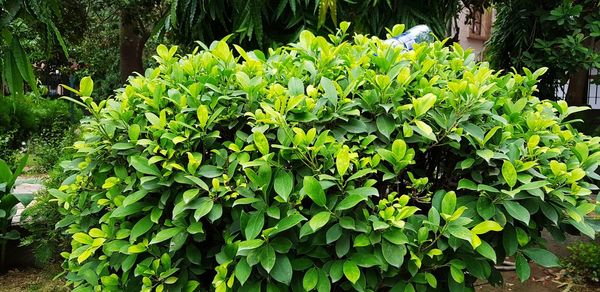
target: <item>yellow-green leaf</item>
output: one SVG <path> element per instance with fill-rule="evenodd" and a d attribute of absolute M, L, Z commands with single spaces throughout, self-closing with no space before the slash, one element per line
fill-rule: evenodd
<path fill-rule="evenodd" d="M 510 187 L 514 187 L 517 181 L 517 173 L 515 168 L 511 162 L 506 160 L 503 162 L 502 171 L 502 175 L 505 180 Z"/>

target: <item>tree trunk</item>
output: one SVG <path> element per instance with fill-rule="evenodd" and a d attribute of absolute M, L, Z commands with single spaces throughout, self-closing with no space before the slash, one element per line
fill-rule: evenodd
<path fill-rule="evenodd" d="M 573 73 L 569 77 L 569 87 L 565 98 L 569 105 L 588 105 L 587 95 L 588 95 L 588 69 L 583 69 Z M 592 38 L 588 38 L 584 40 L 583 45 L 590 49 L 594 49 L 595 43 Z"/>
<path fill-rule="evenodd" d="M 131 9 L 122 9 L 120 17 L 120 71 L 121 81 L 125 82 L 130 75 L 134 72 L 143 73 L 143 63 L 142 59 L 144 47 L 147 40 L 145 29 L 139 25 L 140 23 Z"/>
<path fill-rule="evenodd" d="M 566 98 L 565 98 L 569 105 L 587 105 L 587 100 L 588 78 L 588 70 L 581 70 L 574 73 L 570 76 L 569 86 L 567 91 Z"/>

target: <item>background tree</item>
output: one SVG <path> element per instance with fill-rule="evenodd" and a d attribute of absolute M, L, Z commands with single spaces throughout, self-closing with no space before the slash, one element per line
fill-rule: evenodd
<path fill-rule="evenodd" d="M 600 68 L 600 55 L 593 47 L 595 40 L 600 34 L 600 8 L 597 1 L 590 0 L 570 1 L 551 0 L 529 1 L 511 0 L 497 2 L 496 8 L 498 12 L 491 39 L 488 44 L 487 57 L 493 67 L 506 70 L 525 67 L 536 69 L 542 67 L 549 67 L 548 72 L 543 76 L 539 85 L 541 97 L 554 99 L 558 88 L 571 79 L 567 99 L 571 104 L 586 104 L 587 72 L 592 67 Z"/>
<path fill-rule="evenodd" d="M 251 1 L 229 0 L 112 0 L 94 1 L 57 0 L 63 8 L 62 17 L 72 22 L 68 26 L 85 29 L 73 38 L 66 37 L 72 58 L 86 65 L 78 75 L 92 75 L 97 84 L 96 89 L 99 97 L 106 97 L 133 72 L 141 72 L 152 60 L 145 51 L 144 47 L 155 47 L 157 43 L 177 44 L 190 51 L 198 40 L 208 43 L 230 34 L 232 41 L 242 44 L 245 48 L 262 50 L 295 41 L 300 30 L 307 29 L 318 35 L 327 35 L 334 31 L 340 21 L 352 21 L 351 33 L 356 32 L 384 37 L 386 28 L 402 22 L 408 27 L 427 23 L 440 38 L 448 36 L 448 28 L 463 7 L 481 7 L 489 4 L 487 0 L 401 1 L 387 1 L 375 0 L 357 1 L 335 0 L 271 0 Z M 78 3 L 74 7 L 71 2 Z"/>
<path fill-rule="evenodd" d="M 33 91 L 37 91 L 36 79 L 28 55 L 23 48 L 22 42 L 31 30 L 39 29 L 44 34 L 38 34 L 44 43 L 48 44 L 56 42 L 67 55 L 66 47 L 59 30 L 52 19 L 60 16 L 60 12 L 58 0 L 50 0 L 46 1 L 38 0 L 0 0 L 0 81 L 7 86 L 10 93 L 19 95 L 24 92 L 24 81 L 28 84 Z M 36 42 L 40 39 L 35 39 L 28 38 L 28 41 Z M 4 95 L 4 85 L 0 91 L 0 95 Z"/>
<path fill-rule="evenodd" d="M 170 15 L 169 23 L 174 40 L 181 44 L 191 44 L 194 40 L 211 41 L 232 33 L 235 42 L 241 42 L 245 47 L 263 49 L 295 41 L 300 31 L 307 29 L 323 36 L 334 32 L 340 20 L 352 22 L 351 28 L 356 32 L 384 37 L 386 27 L 391 27 L 395 24 L 402 23 L 409 27 L 419 24 L 426 24 L 431 27 L 434 33 L 441 38 L 447 36 L 449 25 L 463 7 L 463 1 L 458 0 L 392 1 L 372 0 L 358 1 L 336 0 L 270 0 L 256 1 L 222 0 L 174 1 L 175 13 Z M 465 1 L 470 5 L 472 1 Z"/>

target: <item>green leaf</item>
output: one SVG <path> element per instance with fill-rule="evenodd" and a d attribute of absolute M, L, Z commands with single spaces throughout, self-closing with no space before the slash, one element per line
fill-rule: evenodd
<path fill-rule="evenodd" d="M 203 129 L 205 129 L 209 118 L 208 107 L 205 105 L 203 104 L 199 106 L 197 110 L 197 116 L 199 123 L 200 127 Z"/>
<path fill-rule="evenodd" d="M 265 135 L 261 132 L 254 132 L 253 134 L 254 142 L 259 151 L 262 155 L 267 155 L 269 152 L 269 144 L 267 139 Z"/>
<path fill-rule="evenodd" d="M 429 125 L 424 122 L 419 120 L 415 120 L 415 123 L 417 127 L 417 130 L 422 136 L 434 141 L 437 141 L 436 135 L 434 134 L 432 129 Z"/>
<path fill-rule="evenodd" d="M 309 291 L 313 290 L 317 285 L 319 280 L 319 273 L 317 269 L 313 267 L 313 268 L 309 269 L 306 273 L 303 278 L 303 286 L 304 290 Z"/>
<path fill-rule="evenodd" d="M 235 273 L 235 276 L 242 285 L 246 282 L 250 275 L 252 271 L 252 267 L 248 264 L 245 257 L 242 257 L 236 265 L 234 273 Z"/>
<path fill-rule="evenodd" d="M 500 231 L 503 229 L 501 225 L 494 221 L 483 221 L 471 229 L 472 234 L 477 234 L 477 235 L 486 233 L 490 231 Z"/>
<path fill-rule="evenodd" d="M 546 202 L 540 202 L 540 205 L 539 205 L 542 212 L 547 218 L 556 224 L 558 223 L 559 216 L 555 208 L 550 204 Z"/>
<path fill-rule="evenodd" d="M 79 91 L 81 96 L 87 97 L 91 96 L 94 87 L 94 83 L 92 79 L 88 76 L 84 77 L 83 77 L 80 82 L 80 89 Z"/>
<path fill-rule="evenodd" d="M 130 205 L 125 206 L 121 206 L 113 210 L 110 216 L 110 218 L 120 218 L 135 214 L 141 211 L 146 205 L 140 202 L 137 202 Z"/>
<path fill-rule="evenodd" d="M 372 187 L 358 187 L 360 188 L 351 189 L 346 191 L 346 192 L 349 196 L 354 195 L 360 195 L 364 197 L 375 196 L 379 196 L 378 190 L 376 188 Z"/>
<path fill-rule="evenodd" d="M 15 64 L 23 80 L 27 82 L 34 93 L 38 94 L 36 81 L 35 76 L 33 72 L 33 68 L 27 54 L 23 49 L 19 40 L 17 37 L 13 36 L 11 43 L 10 52 L 9 52 L 12 56 Z"/>
<path fill-rule="evenodd" d="M 474 182 L 468 179 L 463 178 L 463 179 L 460 180 L 458 184 L 458 189 L 461 190 L 459 189 L 477 190 L 477 184 Z"/>
<path fill-rule="evenodd" d="M 342 229 L 339 224 L 336 224 L 329 228 L 329 229 L 326 233 L 326 243 L 328 244 L 332 244 L 330 243 L 334 242 L 340 238 L 342 234 Z"/>
<path fill-rule="evenodd" d="M 365 234 L 360 234 L 354 239 L 354 243 L 353 246 L 356 247 L 362 247 L 370 245 L 370 241 L 369 237 Z"/>
<path fill-rule="evenodd" d="M 360 270 L 356 264 L 351 260 L 346 260 L 343 265 L 343 272 L 345 276 L 350 282 L 354 284 L 357 282 L 360 277 Z"/>
<path fill-rule="evenodd" d="M 314 202 L 319 206 L 323 207 L 326 203 L 326 200 L 325 193 L 322 187 L 319 183 L 314 177 L 310 176 L 305 176 L 303 182 L 303 186 L 304 190 L 306 193 L 312 200 Z"/>
<path fill-rule="evenodd" d="M 487 220 L 491 218 L 495 215 L 496 211 L 494 203 L 488 198 L 484 196 L 480 196 L 477 202 L 476 208 L 479 215 L 485 220 Z"/>
<path fill-rule="evenodd" d="M 271 245 L 267 245 L 262 247 L 262 250 L 260 256 L 260 262 L 262 267 L 268 272 L 270 272 L 274 266 L 276 261 L 276 254 L 274 249 Z"/>
<path fill-rule="evenodd" d="M 286 217 L 285 217 L 278 222 L 275 227 L 275 230 L 270 234 L 271 236 L 289 229 L 295 226 L 306 219 L 305 217 L 297 213 L 295 213 Z"/>
<path fill-rule="evenodd" d="M 147 232 L 152 228 L 153 224 L 151 220 L 150 215 L 148 215 L 138 221 L 133 227 L 130 234 L 129 239 L 131 243 L 135 242 L 136 239 Z"/>
<path fill-rule="evenodd" d="M 545 181 L 538 181 L 526 183 L 522 185 L 517 189 L 521 190 L 531 190 L 540 189 L 545 186 L 549 184 L 549 182 L 544 180 Z"/>
<path fill-rule="evenodd" d="M 462 226 L 452 225 L 449 226 L 447 230 L 453 236 L 457 238 L 465 240 L 469 242 L 471 242 L 472 238 L 472 234 L 470 230 Z"/>
<path fill-rule="evenodd" d="M 516 273 L 520 281 L 523 282 L 529 279 L 531 271 L 530 268 L 529 264 L 525 257 L 520 253 L 518 253 L 515 258 Z"/>
<path fill-rule="evenodd" d="M 487 242 L 483 241 L 481 241 L 481 243 L 477 246 L 476 251 L 488 259 L 489 259 L 495 263 L 496 263 L 496 254 L 494 250 Z"/>
<path fill-rule="evenodd" d="M 337 205 L 336 210 L 340 211 L 349 209 L 355 206 L 362 201 L 366 201 L 367 197 L 357 194 L 353 194 L 346 197 Z"/>
<path fill-rule="evenodd" d="M 277 258 L 272 270 L 270 271 L 270 275 L 277 281 L 284 284 L 289 285 L 291 281 L 293 273 L 292 267 L 290 262 L 286 255 L 277 255 Z"/>
<path fill-rule="evenodd" d="M 502 175 L 505 180 L 510 187 L 514 187 L 517 181 L 517 173 L 515 168 L 511 162 L 506 160 L 503 162 L 502 169 Z"/>
<path fill-rule="evenodd" d="M 386 115 L 381 115 L 377 117 L 376 122 L 377 128 L 385 137 L 389 139 L 391 135 L 396 128 L 396 125 L 394 119 Z"/>
<path fill-rule="evenodd" d="M 197 199 L 199 200 L 198 204 L 194 213 L 194 219 L 198 221 L 199 220 L 204 216 L 208 214 L 212 209 L 214 205 L 214 203 L 210 198 L 206 197 L 204 197 Z"/>
<path fill-rule="evenodd" d="M 90 245 L 92 244 L 94 240 L 92 237 L 85 233 L 81 232 L 77 233 L 76 233 L 72 236 L 73 240 L 74 240 L 80 243 Z"/>
<path fill-rule="evenodd" d="M 541 248 L 526 248 L 521 251 L 528 257 L 540 265 L 548 268 L 555 267 L 559 267 L 560 263 L 558 257 L 549 251 Z"/>
<path fill-rule="evenodd" d="M 320 292 L 327 292 L 331 291 L 331 284 L 328 275 L 322 270 L 320 270 L 319 273 L 319 279 L 317 287 L 317 291 Z"/>
<path fill-rule="evenodd" d="M 166 240 L 170 239 L 179 233 L 184 231 L 186 229 L 183 227 L 172 227 L 174 228 L 170 228 L 164 229 L 157 233 L 154 237 L 150 242 L 149 244 L 154 244 L 162 242 Z"/>
<path fill-rule="evenodd" d="M 140 134 L 141 130 L 140 126 L 137 124 L 133 124 L 129 126 L 128 130 L 128 134 L 129 138 L 133 143 L 137 142 Z"/>
<path fill-rule="evenodd" d="M 483 150 L 478 150 L 477 149 L 476 154 L 481 157 L 489 163 L 492 158 L 494 157 L 494 153 L 492 150 L 486 149 L 481 149 Z"/>
<path fill-rule="evenodd" d="M 530 220 L 530 214 L 528 210 L 517 202 L 513 201 L 505 201 L 501 203 L 505 208 L 509 214 L 509 215 L 518 220 L 528 225 Z"/>
<path fill-rule="evenodd" d="M 208 178 L 213 178 L 218 177 L 222 175 L 222 171 L 219 167 L 212 165 L 202 165 L 198 170 L 198 175 Z"/>
<path fill-rule="evenodd" d="M 383 233 L 383 237 L 392 243 L 396 245 L 403 245 L 408 243 L 409 242 L 408 238 L 402 229 L 392 228 L 387 230 Z"/>
<path fill-rule="evenodd" d="M 274 189 L 277 194 L 283 199 L 287 202 L 290 194 L 291 194 L 293 187 L 293 177 L 290 172 L 279 169 L 275 174 L 274 185 Z"/>
<path fill-rule="evenodd" d="M 504 230 L 503 233 L 502 240 L 504 248 L 508 257 L 514 255 L 517 250 L 518 246 L 518 242 L 515 231 L 513 227 L 509 225 L 507 225 Z"/>
<path fill-rule="evenodd" d="M 437 288 L 437 280 L 434 275 L 430 273 L 426 273 L 425 276 L 425 278 L 428 284 L 433 288 Z"/>
<path fill-rule="evenodd" d="M 350 157 L 349 148 L 347 147 L 342 147 L 342 148 L 338 153 L 336 159 L 336 167 L 338 171 L 339 175 L 343 177 L 349 167 L 350 163 Z"/>
<path fill-rule="evenodd" d="M 403 159 L 406 155 L 407 145 L 405 141 L 401 139 L 396 139 L 392 144 L 392 152 L 398 160 L 403 160 Z"/>
<path fill-rule="evenodd" d="M 262 246 L 264 244 L 264 240 L 260 239 L 251 239 L 253 240 L 248 240 L 239 242 L 238 245 L 238 255 L 241 251 L 252 250 Z"/>
<path fill-rule="evenodd" d="M 260 234 L 264 225 L 264 213 L 259 211 L 250 214 L 249 217 L 248 222 L 244 230 L 244 232 L 246 239 L 253 239 Z"/>
<path fill-rule="evenodd" d="M 203 233 L 204 231 L 202 221 L 198 222 L 194 222 L 189 225 L 186 230 L 190 234 L 194 234 Z"/>
<path fill-rule="evenodd" d="M 441 209 L 443 214 L 449 215 L 453 214 L 456 208 L 456 196 L 455 192 L 451 191 L 445 194 L 442 200 Z"/>
<path fill-rule="evenodd" d="M 330 218 L 330 212 L 328 211 L 322 211 L 313 216 L 309 221 L 309 225 L 313 231 L 316 231 L 321 228 L 327 224 Z"/>
<path fill-rule="evenodd" d="M 131 156 L 130 159 L 130 165 L 132 166 L 138 171 L 142 173 L 157 176 L 161 176 L 161 172 L 160 171 L 156 165 L 150 165 L 147 159 L 143 157 L 139 156 Z"/>
<path fill-rule="evenodd" d="M 464 274 L 462 270 L 455 265 L 453 263 L 450 267 L 450 270 L 452 279 L 458 283 L 462 283 L 464 280 Z"/>
<path fill-rule="evenodd" d="M 299 95 L 304 94 L 304 86 L 302 80 L 296 77 L 293 77 L 289 79 L 288 84 L 288 89 L 291 97 L 293 97 Z"/>
<path fill-rule="evenodd" d="M 422 116 L 424 114 L 435 104 L 436 100 L 436 96 L 430 93 L 429 93 L 424 96 L 416 99 L 413 99 L 412 103 L 415 111 L 416 117 Z"/>
<path fill-rule="evenodd" d="M 183 193 L 183 200 L 185 204 L 188 204 L 194 199 L 198 196 L 200 190 L 198 189 L 192 189 L 188 190 Z"/>
<path fill-rule="evenodd" d="M 398 268 L 402 265 L 406 253 L 406 249 L 404 245 L 396 244 L 392 243 L 387 240 L 382 240 L 382 253 L 385 260 L 391 265 Z"/>

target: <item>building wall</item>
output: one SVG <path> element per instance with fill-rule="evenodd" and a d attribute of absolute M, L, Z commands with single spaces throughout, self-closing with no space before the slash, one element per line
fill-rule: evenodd
<path fill-rule="evenodd" d="M 458 42 L 465 48 L 471 48 L 478 57 L 479 60 L 482 60 L 486 41 L 488 40 L 491 34 L 492 23 L 495 18 L 495 10 L 486 10 L 484 14 L 480 16 L 481 24 L 481 32 L 478 34 L 473 31 L 471 24 L 466 23 L 469 12 L 469 9 L 463 9 L 460 14 L 457 24 L 458 24 Z M 457 27 L 453 27 L 453 35 L 456 34 Z"/>

